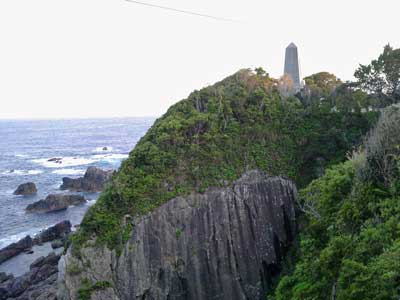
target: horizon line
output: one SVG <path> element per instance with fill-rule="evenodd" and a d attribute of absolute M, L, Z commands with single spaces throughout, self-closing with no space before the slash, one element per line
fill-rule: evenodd
<path fill-rule="evenodd" d="M 141 116 L 90 116 L 64 117 L 0 117 L 0 121 L 39 121 L 44 120 L 42 121 L 49 120 L 73 120 L 104 119 L 118 119 L 139 118 L 158 118 L 162 116 L 160 115 L 145 115 Z"/>

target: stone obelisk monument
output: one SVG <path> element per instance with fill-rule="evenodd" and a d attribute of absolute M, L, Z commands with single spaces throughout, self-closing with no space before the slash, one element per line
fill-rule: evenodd
<path fill-rule="evenodd" d="M 290 43 L 290 45 L 286 48 L 285 59 L 284 74 L 286 74 L 292 79 L 294 86 L 295 93 L 299 91 L 301 87 L 300 78 L 300 71 L 298 55 L 298 51 L 297 47 L 294 43 Z"/>

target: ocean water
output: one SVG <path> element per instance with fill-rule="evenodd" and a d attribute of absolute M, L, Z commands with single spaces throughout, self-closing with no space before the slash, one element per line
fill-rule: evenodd
<path fill-rule="evenodd" d="M 28 214 L 24 211 L 27 205 L 44 198 L 51 193 L 69 193 L 58 190 L 64 176 L 74 178 L 81 177 L 89 166 L 95 166 L 105 169 L 117 169 L 138 141 L 153 123 L 155 118 L 120 118 L 114 119 L 44 120 L 14 120 L 0 120 L 0 248 L 18 240 L 29 234 L 31 236 L 56 223 L 63 220 L 70 220 L 73 225 L 79 224 L 88 207 L 94 204 L 98 196 L 98 193 L 84 193 L 85 197 L 89 200 L 87 204 L 69 207 L 67 210 L 54 213 L 40 214 Z M 16 196 L 12 194 L 17 186 L 28 181 L 34 182 L 39 190 L 36 196 Z M 48 160 L 55 157 L 62 158 L 62 163 L 49 162 Z M 103 147 L 107 147 L 107 151 L 103 151 Z"/>

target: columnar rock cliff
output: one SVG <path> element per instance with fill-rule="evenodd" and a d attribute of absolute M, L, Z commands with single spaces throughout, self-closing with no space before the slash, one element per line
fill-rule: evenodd
<path fill-rule="evenodd" d="M 295 187 L 285 179 L 268 177 L 257 171 L 240 176 L 247 170 L 261 170 L 273 175 L 285 175 L 302 185 L 315 177 L 314 166 L 324 167 L 323 161 L 340 161 L 365 131 L 369 123 L 363 114 L 325 113 L 325 107 L 309 110 L 294 98 L 284 99 L 280 96 L 275 81 L 262 71 L 242 70 L 212 86 L 193 92 L 189 97 L 174 104 L 148 131 L 140 140 L 108 184 L 95 205 L 91 206 L 84 218 L 79 229 L 71 239 L 71 247 L 66 258 L 66 283 L 72 299 L 90 299 L 139 299 L 256 299 L 264 297 L 279 269 L 278 265 L 295 232 L 294 207 Z M 331 131 L 322 125 L 327 122 L 333 126 Z M 318 164 L 313 161 L 320 157 Z"/>
<path fill-rule="evenodd" d="M 104 247 L 88 246 L 82 249 L 79 257 L 72 255 L 71 248 L 63 259 L 66 265 L 64 281 L 67 291 L 62 295 L 67 299 L 78 299 L 78 295 L 90 294 L 93 299 L 192 299 L 264 299 L 272 280 L 277 274 L 282 257 L 296 234 L 295 209 L 296 187 L 291 181 L 278 177 L 270 177 L 259 171 L 249 171 L 231 185 L 221 188 L 208 188 L 204 194 L 194 193 L 186 197 L 174 198 L 147 215 L 133 220 L 126 216 L 126 222 L 132 222 L 133 228 L 131 235 L 120 256 Z"/>

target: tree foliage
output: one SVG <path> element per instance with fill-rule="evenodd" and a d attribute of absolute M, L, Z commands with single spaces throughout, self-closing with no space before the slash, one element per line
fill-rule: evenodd
<path fill-rule="evenodd" d="M 393 49 L 390 45 L 386 45 L 382 54 L 368 65 L 360 65 L 354 75 L 357 79 L 360 86 L 367 92 L 373 94 L 380 99 L 381 106 L 400 101 L 400 49 Z"/>
<path fill-rule="evenodd" d="M 336 89 L 338 87 L 342 84 L 341 80 L 334 75 L 330 73 L 326 72 L 320 72 L 304 78 L 305 84 L 305 89 L 304 93 L 309 101 L 314 100 L 319 101 L 323 99 L 328 99 Z"/>
<path fill-rule="evenodd" d="M 214 85 L 192 93 L 189 97 L 172 106 L 152 127 L 136 146 L 113 179 L 112 183 L 85 216 L 79 231 L 74 237 L 74 247 L 79 248 L 88 238 L 95 237 L 99 243 L 105 243 L 111 248 L 117 248 L 123 245 L 131 229 L 126 219 L 142 215 L 154 209 L 163 203 L 179 195 L 185 195 L 193 191 L 203 192 L 208 186 L 220 186 L 238 178 L 246 170 L 256 168 L 263 170 L 273 175 L 282 175 L 293 178 L 301 187 L 317 176 L 317 170 L 331 163 L 343 161 L 347 152 L 360 141 L 361 137 L 369 130 L 375 114 L 363 114 L 351 112 L 341 113 L 323 109 L 306 109 L 296 97 L 281 98 L 275 81 L 259 68 L 256 74 L 250 70 L 243 70 Z"/>
<path fill-rule="evenodd" d="M 376 184 L 385 188 L 398 189 L 400 190 L 400 186 L 395 186 L 400 175 L 399 171 L 400 153 L 400 107 L 393 106 L 384 110 L 376 126 L 368 136 L 365 145 L 366 161 L 362 176 L 367 180 L 374 182 Z"/>
<path fill-rule="evenodd" d="M 296 265 L 282 277 L 275 292 L 275 300 L 336 299 L 341 300 L 376 299 L 400 299 L 400 191 L 383 184 L 384 176 L 361 177 L 356 174 L 363 174 L 366 167 L 372 175 L 385 173 L 393 184 L 398 186 L 400 182 L 398 161 L 391 161 L 395 170 L 391 168 L 382 170 L 380 164 L 394 153 L 398 160 L 399 134 L 397 128 L 400 112 L 398 108 L 391 108 L 385 112 L 365 143 L 364 149 L 350 160 L 333 167 L 321 178 L 314 181 L 301 191 L 301 205 L 306 213 L 306 221 L 300 238 Z M 376 164 L 375 159 L 381 162 Z M 364 159 L 359 157 L 365 155 Z"/>

